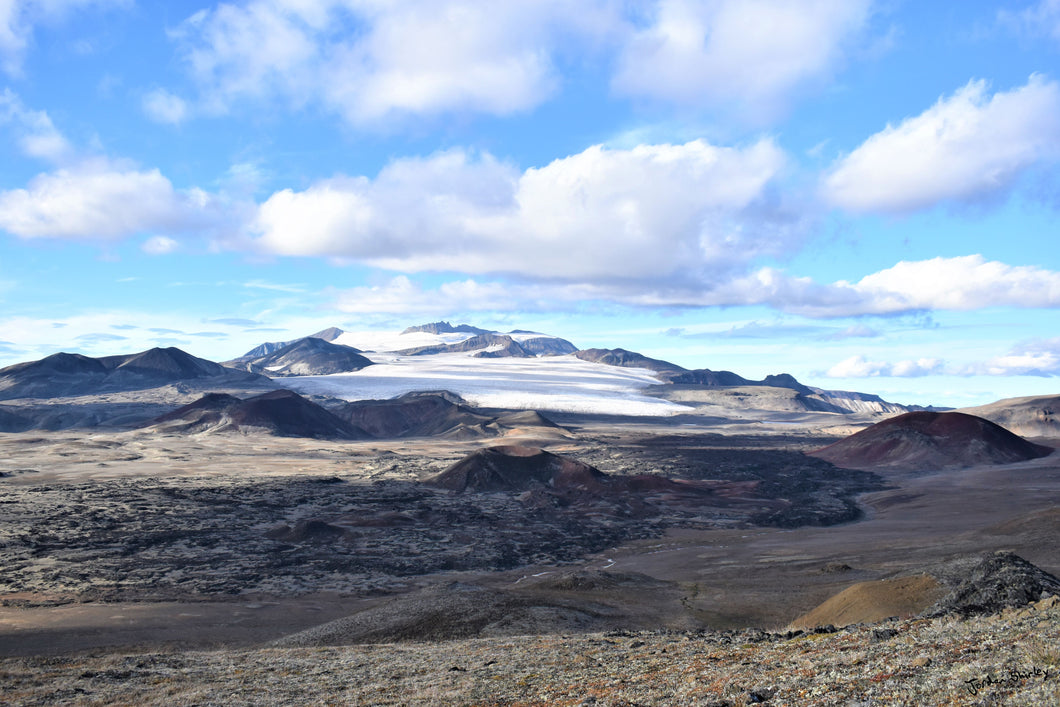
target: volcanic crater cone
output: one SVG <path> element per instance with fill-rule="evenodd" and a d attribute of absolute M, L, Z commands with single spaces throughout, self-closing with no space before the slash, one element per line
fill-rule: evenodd
<path fill-rule="evenodd" d="M 601 491 L 609 482 L 607 475 L 593 467 L 573 459 L 553 454 L 537 448 L 515 445 L 504 445 L 480 449 L 459 461 L 431 479 L 428 483 L 456 492 L 520 492 L 543 486 L 559 490 L 570 489 L 582 489 L 597 492 Z"/>
<path fill-rule="evenodd" d="M 1054 452 L 1052 448 L 1032 443 L 985 419 L 957 412 L 914 411 L 885 420 L 840 441 L 810 453 L 838 466 L 852 468 L 894 467 L 924 470 L 1013 463 L 1042 457 Z"/>
<path fill-rule="evenodd" d="M 337 417 L 320 406 L 289 390 L 279 389 L 243 400 L 230 395 L 213 393 L 153 420 L 151 424 L 176 431 L 201 432 L 245 431 L 249 429 L 262 430 L 277 436 L 331 439 L 363 439 L 369 437 L 364 431 Z"/>

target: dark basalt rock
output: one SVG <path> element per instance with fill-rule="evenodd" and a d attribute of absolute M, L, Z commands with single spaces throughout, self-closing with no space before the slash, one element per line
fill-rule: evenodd
<path fill-rule="evenodd" d="M 958 560 L 938 570 L 935 574 L 939 580 L 950 588 L 950 592 L 925 613 L 930 616 L 955 613 L 967 616 L 971 615 L 995 613 L 1007 608 L 1019 607 L 1041 599 L 1044 594 L 1060 595 L 1060 579 L 1011 552 L 999 552 L 983 557 Z"/>
<path fill-rule="evenodd" d="M 279 389 L 243 400 L 227 394 L 210 393 L 196 401 L 150 421 L 146 426 L 163 425 L 172 430 L 188 432 L 217 432 L 246 430 L 251 428 L 264 430 L 278 436 L 329 439 L 364 439 L 370 437 L 367 433 L 316 404 L 289 390 Z"/>

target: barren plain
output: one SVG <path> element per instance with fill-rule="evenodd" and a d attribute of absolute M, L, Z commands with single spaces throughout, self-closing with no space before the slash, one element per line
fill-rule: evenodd
<path fill-rule="evenodd" d="M 792 621 L 853 584 L 928 574 L 950 561 L 1000 550 L 1012 551 L 1050 573 L 1060 573 L 1060 460 L 1054 455 L 1014 464 L 931 471 L 842 469 L 804 453 L 835 441 L 851 416 L 803 412 L 762 414 L 721 421 L 706 415 L 672 420 L 568 414 L 553 416 L 568 432 L 535 437 L 535 430 L 510 432 L 502 438 L 339 441 L 277 437 L 259 433 L 165 434 L 153 429 L 38 431 L 0 435 L 0 650 L 12 700 L 29 705 L 60 701 L 115 703 L 150 701 L 142 691 L 117 689 L 150 673 L 122 668 L 128 679 L 102 683 L 78 696 L 64 671 L 81 671 L 80 690 L 138 654 L 169 671 L 198 671 L 196 660 L 282 660 L 293 671 L 312 655 L 349 662 L 359 653 L 305 653 L 314 647 L 401 643 L 385 660 L 450 661 L 460 670 L 485 643 L 452 643 L 453 655 L 437 641 L 487 641 L 522 635 L 540 646 L 563 639 L 563 651 L 591 655 L 594 646 L 627 645 L 626 659 L 637 662 L 645 645 L 676 660 L 674 641 L 755 643 L 739 632 L 773 630 L 769 651 L 779 650 Z M 537 447 L 590 465 L 613 478 L 664 478 L 697 490 L 692 496 L 640 480 L 641 494 L 566 497 L 549 492 L 449 492 L 429 480 L 478 448 L 515 443 Z M 486 692 L 446 677 L 432 690 L 417 683 L 415 704 L 489 703 Z M 398 704 L 407 701 L 397 692 L 364 693 L 378 678 L 359 676 L 358 699 Z M 510 686 L 511 698 L 495 702 L 552 703 Z M 618 689 L 597 704 L 630 704 Z M 317 694 L 310 702 L 342 698 L 348 691 Z M 755 687 L 749 683 L 729 696 L 744 701 Z M 179 693 L 180 698 L 203 704 L 202 692 Z M 666 703 L 665 691 L 646 698 L 646 703 Z"/>

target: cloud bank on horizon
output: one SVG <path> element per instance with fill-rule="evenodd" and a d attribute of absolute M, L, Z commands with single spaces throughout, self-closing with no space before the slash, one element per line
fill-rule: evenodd
<path fill-rule="evenodd" d="M 11 0 L 0 4 L 0 296 L 0 354 L 8 364 L 57 346 L 94 352 L 121 344 L 185 342 L 223 359 L 267 329 L 302 336 L 320 322 L 392 322 L 441 317 L 545 327 L 582 345 L 625 346 L 699 367 L 877 381 L 893 394 L 986 397 L 1021 393 L 1060 373 L 1055 332 L 1060 319 L 1060 253 L 1054 238 L 1060 188 L 1060 2 L 883 3 L 870 0 L 591 0 L 587 2 L 442 0 L 254 0 L 186 3 L 164 9 L 128 0 Z M 727 334 L 747 325 L 770 331 L 779 349 L 771 353 L 760 338 Z M 210 320 L 255 323 L 199 327 Z"/>

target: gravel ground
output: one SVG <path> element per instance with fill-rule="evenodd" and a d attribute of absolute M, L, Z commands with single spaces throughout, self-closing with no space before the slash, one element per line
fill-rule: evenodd
<path fill-rule="evenodd" d="M 616 633 L 286 649 L 140 654 L 100 654 L 0 660 L 0 703 L 16 705 L 71 704 L 96 705 L 366 704 L 375 705 L 799 705 L 1060 705 L 1060 598 L 1050 597 L 1035 604 L 989 616 L 920 618 L 797 634 L 769 634 L 761 631 Z"/>

